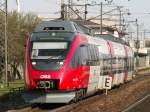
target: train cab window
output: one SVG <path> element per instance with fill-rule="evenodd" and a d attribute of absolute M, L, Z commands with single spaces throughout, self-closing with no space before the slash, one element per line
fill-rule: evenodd
<path fill-rule="evenodd" d="M 81 66 L 88 66 L 86 65 L 90 66 L 94 66 L 99 65 L 100 61 L 99 63 L 99 58 L 98 49 L 96 45 L 80 45 L 76 50 L 72 59 L 71 63 L 69 67 L 70 68 Z"/>
<path fill-rule="evenodd" d="M 87 65 L 88 56 L 87 51 L 87 46 L 83 45 L 81 45 L 80 48 L 81 60 L 81 65 Z"/>
<path fill-rule="evenodd" d="M 66 42 L 33 42 L 33 46 L 31 52 L 32 50 L 31 55 L 31 59 L 37 59 L 41 58 L 40 59 L 44 58 L 45 59 L 53 57 L 53 58 L 62 57 L 62 58 L 67 54 L 66 51 L 68 51 L 68 43 Z"/>
<path fill-rule="evenodd" d="M 30 45 L 32 46 L 31 49 L 31 55 L 32 67 L 37 70 L 46 71 L 55 71 L 61 69 L 61 68 L 63 65 L 69 50 L 69 46 L 68 42 L 34 42 Z"/>
<path fill-rule="evenodd" d="M 83 66 L 87 65 L 88 54 L 87 53 L 87 46 L 85 45 L 80 45 L 76 50 L 72 58 L 71 63 L 69 66 L 69 68 L 71 68 Z"/>

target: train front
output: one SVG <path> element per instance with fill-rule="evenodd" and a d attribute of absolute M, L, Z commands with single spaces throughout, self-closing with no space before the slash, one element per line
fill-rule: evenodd
<path fill-rule="evenodd" d="M 29 90 L 23 94 L 23 98 L 24 98 L 26 102 L 35 103 L 65 103 L 71 101 L 75 96 L 73 89 L 68 87 L 68 90 L 67 88 L 63 81 L 65 78 L 66 71 L 65 64 L 67 63 L 66 60 L 74 35 L 75 34 L 71 32 L 55 31 L 51 31 L 47 32 L 46 31 L 42 32 L 33 32 L 30 36 L 27 42 L 27 46 L 26 65 L 26 71 L 25 80 L 26 86 Z"/>

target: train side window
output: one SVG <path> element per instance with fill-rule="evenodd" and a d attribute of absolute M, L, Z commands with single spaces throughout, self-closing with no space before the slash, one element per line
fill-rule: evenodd
<path fill-rule="evenodd" d="M 130 67 L 129 62 L 129 57 L 127 57 L 126 62 L 126 69 L 128 72 Z"/>
<path fill-rule="evenodd" d="M 135 58 L 131 57 L 131 69 L 133 72 L 134 68 L 134 59 Z"/>
<path fill-rule="evenodd" d="M 102 66 L 103 71 L 103 75 L 107 75 L 111 73 L 111 65 L 110 61 L 111 63 L 111 58 L 104 58 L 103 61 L 103 68 Z"/>
<path fill-rule="evenodd" d="M 96 60 L 94 61 L 98 60 L 98 54 L 97 56 L 98 52 L 98 48 L 94 45 L 91 45 L 92 58 L 94 58 L 91 60 Z"/>
<path fill-rule="evenodd" d="M 87 57 L 88 61 L 88 65 L 93 66 L 95 66 L 99 64 L 99 60 L 98 62 L 99 58 L 99 54 L 98 47 L 95 45 L 89 44 L 87 48 L 87 50 L 88 54 L 87 52 L 88 58 Z"/>
<path fill-rule="evenodd" d="M 127 70 L 128 63 L 127 62 L 127 58 L 124 58 L 124 69 Z"/>
<path fill-rule="evenodd" d="M 132 57 L 132 72 L 134 69 L 134 57 Z"/>
<path fill-rule="evenodd" d="M 124 58 L 121 58 L 121 63 L 120 72 L 122 73 L 124 70 Z"/>
<path fill-rule="evenodd" d="M 95 56 L 95 60 L 98 61 L 99 59 L 99 51 L 97 46 L 95 44 L 94 48 Z"/>
<path fill-rule="evenodd" d="M 112 59 L 112 72 L 115 73 L 117 72 L 117 58 L 115 57 L 113 58 Z"/>
<path fill-rule="evenodd" d="M 88 61 L 91 61 L 92 59 L 91 51 L 90 46 L 89 44 L 87 48 Z"/>
<path fill-rule="evenodd" d="M 130 64 L 129 62 L 129 66 L 131 72 L 133 69 L 133 60 L 131 56 L 129 59 Z"/>
<path fill-rule="evenodd" d="M 128 71 L 131 71 L 131 60 L 129 56 L 128 61 Z"/>

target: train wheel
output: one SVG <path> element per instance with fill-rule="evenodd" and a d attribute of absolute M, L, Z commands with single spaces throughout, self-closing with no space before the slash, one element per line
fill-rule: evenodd
<path fill-rule="evenodd" d="M 84 97 L 85 99 L 86 94 L 86 90 L 84 89 L 79 89 L 81 90 L 76 90 L 76 91 L 75 95 L 76 93 L 74 100 L 72 101 L 77 102 L 78 102 L 78 101 L 83 99 Z"/>
<path fill-rule="evenodd" d="M 76 103 L 77 101 L 78 103 L 79 97 L 79 92 L 77 91 L 79 91 L 78 89 L 75 93 L 75 97 L 73 101 Z"/>
<path fill-rule="evenodd" d="M 86 89 L 83 89 L 83 98 L 87 97 L 86 96 Z"/>

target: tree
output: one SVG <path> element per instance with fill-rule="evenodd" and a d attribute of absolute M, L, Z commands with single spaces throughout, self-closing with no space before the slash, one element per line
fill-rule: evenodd
<path fill-rule="evenodd" d="M 10 79 L 11 79 L 17 74 L 19 78 L 21 78 L 20 74 L 17 68 L 18 68 L 19 65 L 22 65 L 23 67 L 25 55 L 25 50 L 24 46 L 26 42 L 26 36 L 27 32 L 31 32 L 34 28 L 41 20 L 35 15 L 31 13 L 27 14 L 19 14 L 16 12 L 12 12 L 8 14 L 8 25 L 7 29 L 8 43 L 8 61 L 9 65 L 11 65 L 13 75 L 9 74 Z M 2 23 L 0 23 L 0 24 L 4 24 Z M 0 17 L 1 19 L 1 14 Z M 2 30 L 1 28 L 0 30 Z"/>

